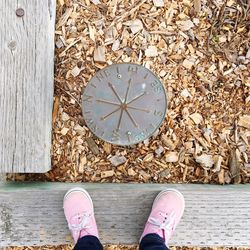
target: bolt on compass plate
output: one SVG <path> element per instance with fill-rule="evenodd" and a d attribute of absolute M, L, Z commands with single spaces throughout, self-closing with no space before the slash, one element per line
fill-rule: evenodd
<path fill-rule="evenodd" d="M 113 144 L 122 145 L 130 145 L 138 143 L 151 136 L 161 125 L 165 117 L 167 102 L 165 90 L 160 80 L 148 69 L 140 65 L 128 63 L 114 64 L 103 69 L 97 72 L 88 84 L 83 94 L 82 103 L 84 118 L 88 127 L 95 135 L 103 140 Z"/>

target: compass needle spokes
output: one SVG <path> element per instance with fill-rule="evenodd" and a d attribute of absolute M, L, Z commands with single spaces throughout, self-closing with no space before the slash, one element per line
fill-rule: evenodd
<path fill-rule="evenodd" d="M 136 127 L 138 127 L 138 125 L 132 116 L 126 108 L 125 111 L 134 125 Z"/>
<path fill-rule="evenodd" d="M 131 84 L 131 78 L 128 82 L 128 86 L 126 92 L 125 99 L 124 103 L 126 104 L 129 91 Z"/>
<path fill-rule="evenodd" d="M 131 106 L 128 106 L 128 108 L 136 110 L 141 111 L 148 113 L 150 113 L 150 110 L 145 109 Z"/>
<path fill-rule="evenodd" d="M 99 102 L 113 105 L 120 106 L 120 104 L 109 101 L 105 100 L 99 99 L 96 101 Z"/>
<path fill-rule="evenodd" d="M 120 97 L 116 91 L 114 87 L 111 82 L 108 82 L 108 85 L 111 89 L 115 95 L 118 99 L 121 104 L 123 103 Z"/>
<path fill-rule="evenodd" d="M 111 115 L 118 111 L 119 109 L 120 111 L 120 107 L 114 110 L 110 113 L 100 118 L 101 120 L 105 120 L 107 118 Z"/>
<path fill-rule="evenodd" d="M 122 117 L 124 109 L 121 109 L 121 111 L 118 123 L 117 127 L 118 131 L 120 128 Z"/>
<path fill-rule="evenodd" d="M 137 96 L 133 99 L 126 104 L 128 105 L 133 102 L 140 98 L 146 94 L 146 92 L 143 92 L 143 93 Z"/>

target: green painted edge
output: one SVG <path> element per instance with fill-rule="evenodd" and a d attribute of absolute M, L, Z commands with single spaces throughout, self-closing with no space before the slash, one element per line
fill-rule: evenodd
<path fill-rule="evenodd" d="M 0 192 L 13 192 L 26 190 L 28 191 L 51 190 L 66 190 L 78 186 L 83 187 L 89 190 L 104 189 L 113 189 L 117 190 L 126 189 L 135 190 L 133 189 L 142 190 L 162 190 L 168 188 L 174 188 L 182 190 L 190 190 L 194 191 L 196 188 L 198 192 L 199 190 L 209 191 L 224 191 L 228 190 L 232 191 L 236 190 L 250 192 L 250 184 L 224 185 L 225 186 L 213 184 L 173 184 L 165 183 L 167 184 L 147 183 L 148 184 L 140 183 L 95 183 L 74 183 L 52 182 L 5 182 L 0 184 Z"/>

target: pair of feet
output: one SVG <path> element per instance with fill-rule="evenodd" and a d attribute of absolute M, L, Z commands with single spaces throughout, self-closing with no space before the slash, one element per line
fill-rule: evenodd
<path fill-rule="evenodd" d="M 170 189 L 161 192 L 158 194 L 154 201 L 151 212 L 145 226 L 141 239 L 146 235 L 151 233 L 157 234 L 164 239 L 166 246 L 173 233 L 183 214 L 185 205 L 184 198 L 180 192 L 174 189 Z M 64 198 L 64 211 L 68 224 L 70 230 L 74 239 L 75 243 L 81 238 L 85 236 L 91 235 L 99 238 L 97 226 L 96 221 L 94 215 L 94 209 L 92 200 L 90 196 L 87 191 L 81 188 L 74 188 L 67 192 Z"/>

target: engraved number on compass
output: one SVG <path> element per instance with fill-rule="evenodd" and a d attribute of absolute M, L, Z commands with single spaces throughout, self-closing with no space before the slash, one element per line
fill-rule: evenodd
<path fill-rule="evenodd" d="M 111 141 L 116 141 L 120 139 L 120 135 L 117 130 L 113 130 L 112 132 Z"/>
<path fill-rule="evenodd" d="M 163 88 L 160 82 L 156 80 L 155 81 L 151 83 L 151 85 L 153 88 L 153 90 L 157 93 L 161 93 L 163 90 Z"/>
<path fill-rule="evenodd" d="M 103 70 L 103 72 L 98 72 L 96 75 L 97 79 L 101 82 L 101 81 L 109 76 L 110 76 L 110 72 L 107 70 Z"/>
<path fill-rule="evenodd" d="M 146 135 L 142 132 L 136 135 L 135 136 L 135 140 L 138 141 L 144 140 L 145 136 Z"/>
<path fill-rule="evenodd" d="M 159 111 L 155 110 L 154 113 L 155 116 L 159 116 L 162 117 L 163 116 L 163 112 L 161 111 Z"/>
<path fill-rule="evenodd" d="M 92 96 L 85 94 L 83 96 L 83 101 L 86 102 L 90 102 L 90 104 L 93 100 L 93 96 Z"/>
<path fill-rule="evenodd" d="M 137 73 L 138 71 L 138 67 L 136 66 L 130 66 L 132 65 L 128 66 L 128 72 L 130 72 Z"/>

